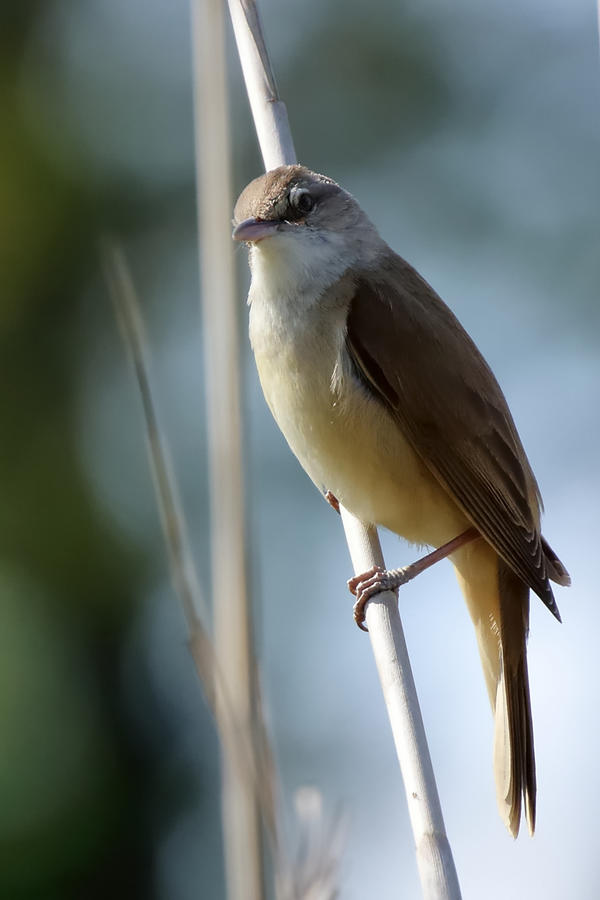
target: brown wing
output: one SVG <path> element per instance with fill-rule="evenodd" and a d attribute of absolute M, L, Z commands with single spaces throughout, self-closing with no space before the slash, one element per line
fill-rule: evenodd
<path fill-rule="evenodd" d="M 358 278 L 347 321 L 347 349 L 359 377 L 388 408 L 417 453 L 490 544 L 518 576 L 535 591 L 558 619 L 558 612 L 549 583 L 539 525 L 540 493 L 505 399 L 489 367 L 452 312 L 409 264 L 391 252 L 375 280 L 369 272 Z"/>

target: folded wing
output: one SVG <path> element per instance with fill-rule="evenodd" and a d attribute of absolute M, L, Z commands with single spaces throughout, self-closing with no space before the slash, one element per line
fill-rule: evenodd
<path fill-rule="evenodd" d="M 393 254 L 374 280 L 371 273 L 357 279 L 347 321 L 346 347 L 359 379 L 386 405 L 402 431 L 426 465 L 513 572 L 534 590 L 556 617 L 561 620 L 549 582 L 549 576 L 564 583 L 569 578 L 560 561 L 552 553 L 540 533 L 540 493 L 507 404 L 493 373 L 452 312 L 409 264 Z"/>

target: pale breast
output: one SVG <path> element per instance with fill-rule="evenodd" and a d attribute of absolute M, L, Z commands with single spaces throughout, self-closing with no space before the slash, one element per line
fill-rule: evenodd
<path fill-rule="evenodd" d="M 465 518 L 421 461 L 385 408 L 357 379 L 345 349 L 345 310 L 323 316 L 323 310 L 316 305 L 304 310 L 302 316 L 280 315 L 272 304 L 252 302 L 250 319 L 250 335 L 262 387 L 269 406 L 290 447 L 307 473 L 320 490 L 331 490 L 342 503 L 363 521 L 380 524 L 417 543 L 439 545 L 467 526 Z"/>

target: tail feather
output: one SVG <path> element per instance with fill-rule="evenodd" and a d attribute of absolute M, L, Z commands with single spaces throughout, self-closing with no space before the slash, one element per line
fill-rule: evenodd
<path fill-rule="evenodd" d="M 496 554 L 493 548 L 483 542 L 475 542 L 454 553 L 452 558 L 475 628 L 479 650 L 492 710 L 495 716 L 494 747 L 494 771 L 499 812 L 510 833 L 516 838 L 519 830 L 521 814 L 524 809 L 530 833 L 534 832 L 536 808 L 536 782 L 533 731 L 526 654 L 526 642 L 529 619 L 529 589 Z"/>
<path fill-rule="evenodd" d="M 512 836 L 518 835 L 523 801 L 530 835 L 535 831 L 536 779 L 533 733 L 526 654 L 526 642 L 529 612 L 529 588 L 499 559 L 500 621 L 500 671 L 497 687 L 495 711 L 494 766 L 499 812 Z"/>
<path fill-rule="evenodd" d="M 516 838 L 520 827 L 522 800 L 530 835 L 534 834 L 536 809 L 536 780 L 532 721 L 527 673 L 526 658 L 523 654 L 522 663 L 514 674 L 507 673 L 503 659 L 501 663 L 501 674 L 497 690 L 495 721 L 494 756 L 494 767 L 498 807 L 501 817 L 512 836 Z"/>

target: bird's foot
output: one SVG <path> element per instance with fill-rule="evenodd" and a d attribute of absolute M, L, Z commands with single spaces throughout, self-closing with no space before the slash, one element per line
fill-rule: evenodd
<path fill-rule="evenodd" d="M 354 577 L 348 581 L 349 590 L 357 597 L 353 610 L 354 619 L 359 628 L 364 631 L 368 631 L 364 624 L 366 613 L 366 605 L 373 595 L 383 591 L 396 590 L 439 561 L 463 546 L 481 537 L 476 528 L 470 528 L 464 532 L 433 551 L 422 557 L 404 568 L 388 570 L 375 566 L 366 572 Z"/>
<path fill-rule="evenodd" d="M 356 576 L 348 581 L 348 588 L 357 598 L 353 608 L 353 619 L 361 630 L 368 631 L 364 623 L 366 615 L 366 606 L 369 600 L 376 594 L 388 590 L 395 591 L 410 578 L 409 567 L 402 569 L 386 570 L 378 566 L 374 566 L 366 572 Z"/>

